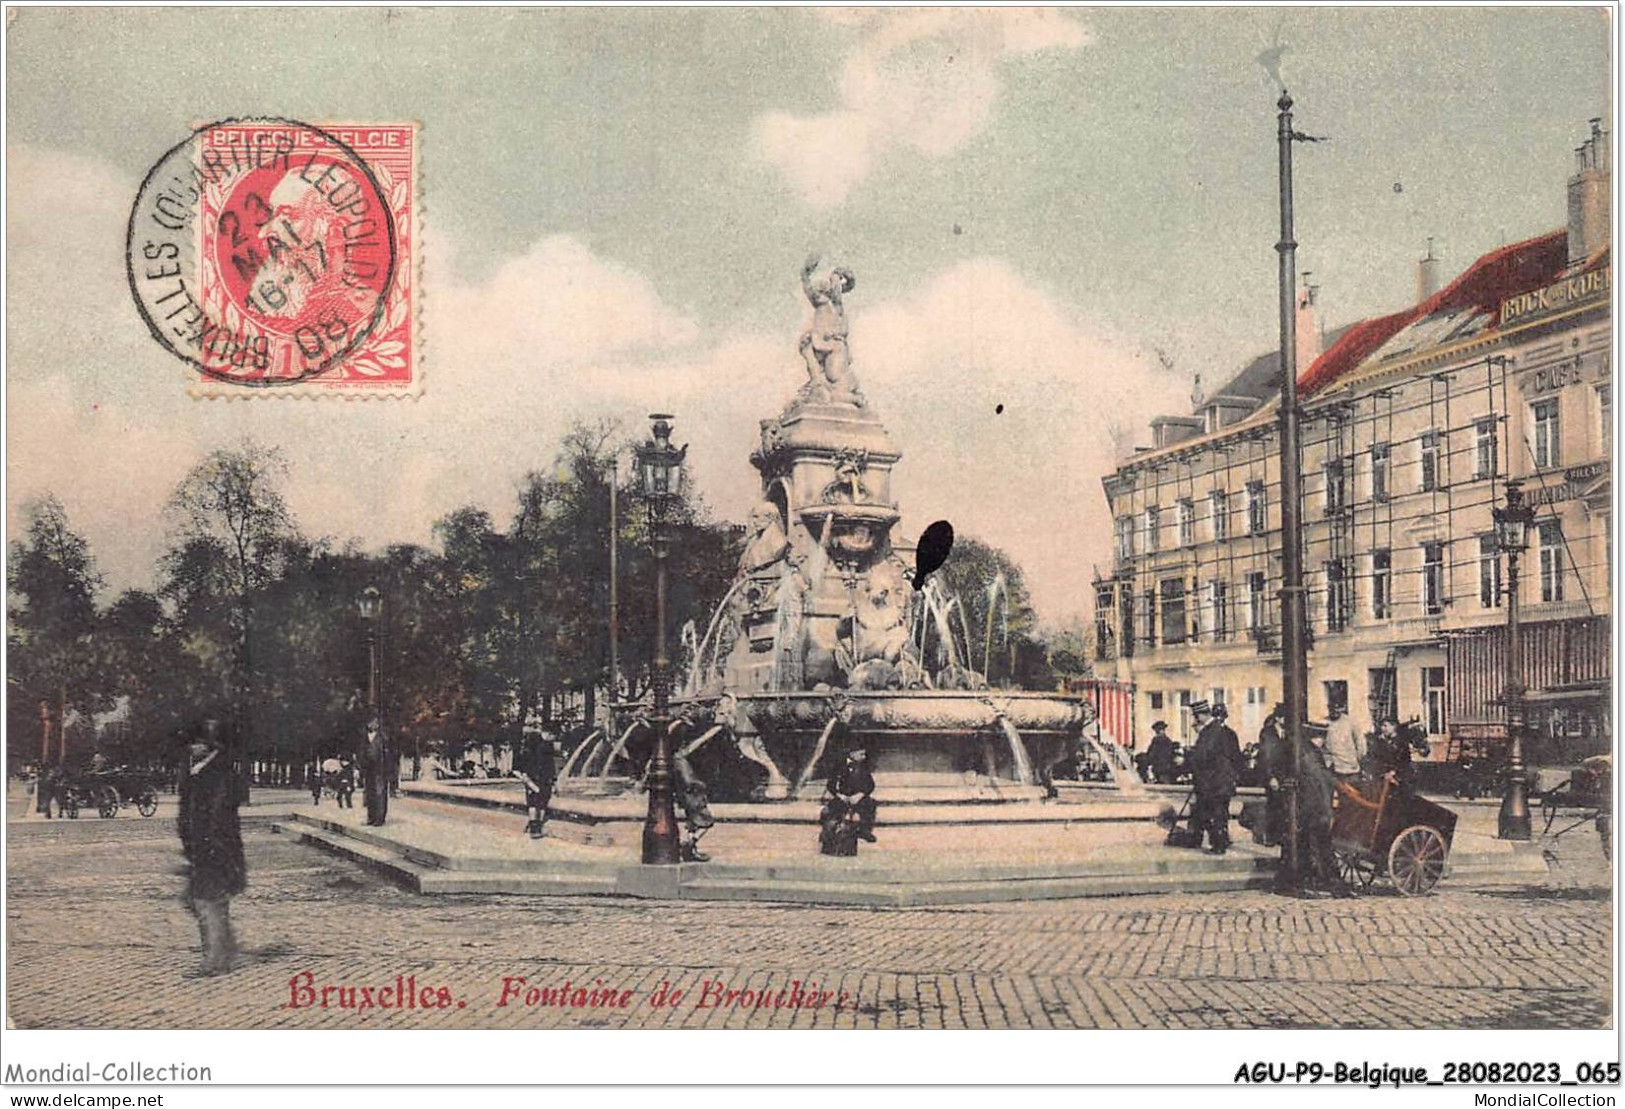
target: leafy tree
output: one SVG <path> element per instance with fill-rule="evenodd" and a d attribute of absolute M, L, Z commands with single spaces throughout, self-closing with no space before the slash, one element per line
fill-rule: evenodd
<path fill-rule="evenodd" d="M 949 595 L 957 597 L 965 617 L 963 629 L 967 639 L 971 668 L 984 673 L 991 684 L 1033 689 L 1054 688 L 1054 679 L 1043 644 L 1037 639 L 1035 615 L 1022 570 L 1006 553 L 975 538 L 961 535 L 957 537 L 948 559 L 941 570 L 942 582 Z M 961 630 L 956 618 L 955 631 Z"/>
<path fill-rule="evenodd" d="M 58 734 L 54 759 L 67 745 L 64 733 L 70 713 L 86 719 L 112 705 L 95 663 L 93 638 L 97 627 L 96 596 L 103 584 L 85 539 L 73 530 L 61 502 L 49 495 L 26 506 L 26 539 L 11 545 L 8 573 L 8 701 L 16 715 L 7 721 L 21 735 L 38 735 L 40 702 L 48 704 Z"/>
<path fill-rule="evenodd" d="M 188 632 L 188 646 L 206 667 L 219 667 L 237 738 L 246 750 L 258 750 L 258 720 L 248 709 L 260 697 L 254 686 L 261 670 L 254 665 L 251 652 L 255 642 L 255 604 L 261 593 L 278 580 L 300 547 L 294 520 L 281 491 L 289 469 L 281 450 L 246 440 L 236 448 L 214 450 L 188 472 L 170 499 L 169 512 L 173 523 L 170 549 L 162 563 L 166 579 L 163 591 L 177 606 Z"/>

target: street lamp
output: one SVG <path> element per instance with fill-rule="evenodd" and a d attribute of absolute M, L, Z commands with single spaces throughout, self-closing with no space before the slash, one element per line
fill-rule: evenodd
<path fill-rule="evenodd" d="M 636 449 L 640 489 L 647 503 L 652 547 L 656 563 L 656 587 L 653 732 L 654 738 L 648 768 L 648 811 L 642 837 L 642 863 L 673 865 L 680 862 L 679 836 L 674 804 L 669 708 L 670 677 L 667 644 L 667 562 L 670 540 L 668 528 L 671 511 L 680 497 L 686 446 L 677 449 L 670 441 L 672 415 L 652 414 L 652 438 Z"/>
<path fill-rule="evenodd" d="M 358 597 L 357 602 L 361 617 L 365 624 L 368 650 L 368 708 L 371 717 L 376 717 L 378 712 L 377 649 L 377 624 L 382 606 L 381 594 L 375 586 L 369 585 Z"/>
<path fill-rule="evenodd" d="M 1509 480 L 1506 484 L 1506 505 L 1493 509 L 1498 548 L 1508 556 L 1507 591 L 1507 644 L 1502 698 L 1508 742 L 1508 756 L 1505 787 L 1498 822 L 1498 835 L 1501 839 L 1526 841 L 1531 838 L 1531 820 L 1528 801 L 1528 786 L 1523 747 L 1524 714 L 1519 606 L 1519 557 L 1527 547 L 1529 530 L 1534 514 L 1533 508 L 1524 501 L 1520 480 Z"/>

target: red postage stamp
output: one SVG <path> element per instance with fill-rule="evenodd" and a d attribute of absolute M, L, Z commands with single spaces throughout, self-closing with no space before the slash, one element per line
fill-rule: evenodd
<path fill-rule="evenodd" d="M 149 173 L 131 222 L 130 279 L 137 303 L 156 339 L 194 368 L 193 395 L 212 397 L 275 395 L 400 396 L 420 392 L 415 293 L 419 252 L 416 202 L 417 130 L 414 124 L 305 123 L 262 119 L 222 121 L 198 129 Z"/>

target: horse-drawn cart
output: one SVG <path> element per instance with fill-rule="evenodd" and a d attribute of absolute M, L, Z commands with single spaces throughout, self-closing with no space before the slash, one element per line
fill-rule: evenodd
<path fill-rule="evenodd" d="M 1568 781 L 1539 795 L 1544 824 L 1544 834 L 1556 838 L 1587 823 L 1594 823 L 1600 836 L 1605 857 L 1611 858 L 1612 770 L 1612 755 L 1599 755 L 1586 759 L 1571 775 Z M 1551 829 L 1566 809 L 1572 821 L 1556 832 Z"/>
<path fill-rule="evenodd" d="M 1377 878 L 1385 875 L 1396 890 L 1409 897 L 1428 894 L 1445 873 L 1457 818 L 1453 812 L 1414 794 L 1402 791 L 1386 778 L 1371 782 L 1339 783 L 1333 822 L 1333 850 L 1343 880 L 1368 890 Z"/>

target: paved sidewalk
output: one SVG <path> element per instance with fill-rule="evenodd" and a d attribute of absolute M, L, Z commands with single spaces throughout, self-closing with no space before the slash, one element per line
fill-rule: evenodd
<path fill-rule="evenodd" d="M 1261 892 L 1148 896 L 938 908 L 872 909 L 636 901 L 585 897 L 417 896 L 253 825 L 246 834 L 252 886 L 233 908 L 250 958 L 225 979 L 188 978 L 199 957 L 195 924 L 180 904 L 180 856 L 171 825 L 122 819 L 58 825 L 11 823 L 8 902 L 11 1018 L 22 1027 L 935 1027 L 1410 1027 L 1602 1027 L 1610 1020 L 1611 874 L 1593 834 L 1572 833 L 1553 843 L 1550 873 L 1500 884 L 1447 882 L 1433 898 L 1375 896 L 1355 901 L 1285 901 Z M 305 972 L 311 985 L 390 987 L 410 976 L 418 993 L 446 986 L 448 1008 L 355 1010 L 331 993 L 329 1007 L 286 1007 Z M 628 1008 L 500 1004 L 505 976 L 540 986 L 633 990 Z M 680 1005 L 654 1009 L 644 999 L 664 981 L 686 993 Z M 770 1005 L 832 992 L 821 1008 Z M 707 982 L 740 992 L 720 1006 Z"/>

